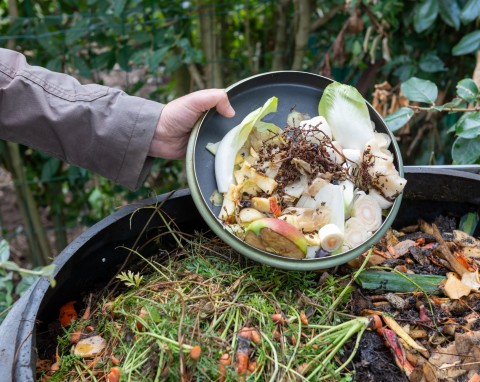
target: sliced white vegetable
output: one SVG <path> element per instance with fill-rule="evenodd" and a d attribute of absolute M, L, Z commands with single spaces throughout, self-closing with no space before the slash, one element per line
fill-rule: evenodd
<path fill-rule="evenodd" d="M 320 100 L 318 109 L 319 115 L 324 116 L 330 127 L 332 132 L 333 139 L 339 142 L 344 149 L 352 149 L 363 150 L 367 142 L 373 138 L 373 130 L 367 105 L 363 97 L 354 87 L 336 82 L 333 82 L 326 87 Z"/>
<path fill-rule="evenodd" d="M 296 181 L 286 186 L 285 185 L 284 192 L 287 194 L 296 198 L 300 198 L 300 197 L 308 186 L 308 177 L 305 175 L 301 175 L 299 179 Z"/>
<path fill-rule="evenodd" d="M 223 195 L 216 190 L 214 190 L 214 191 L 210 197 L 209 199 L 212 203 L 213 205 L 217 206 L 221 206 L 223 202 Z"/>
<path fill-rule="evenodd" d="M 251 196 L 256 196 L 260 194 L 261 190 L 259 186 L 253 181 L 251 179 L 247 179 L 246 181 L 236 186 L 235 186 L 239 194 L 244 195 L 242 194 L 247 194 Z"/>
<path fill-rule="evenodd" d="M 345 158 L 343 154 L 343 150 L 339 142 L 335 141 L 331 141 L 333 147 L 326 146 L 326 152 L 327 152 L 331 161 L 339 165 L 345 162 Z"/>
<path fill-rule="evenodd" d="M 262 212 L 270 212 L 270 202 L 268 198 L 258 197 L 253 197 L 251 201 L 251 206 L 256 209 Z"/>
<path fill-rule="evenodd" d="M 305 239 L 306 239 L 308 247 L 309 246 L 320 246 L 320 240 L 318 232 L 312 232 L 304 234 Z"/>
<path fill-rule="evenodd" d="M 343 151 L 343 155 L 349 164 L 350 163 L 360 163 L 363 151 L 358 150 L 354 149 L 344 149 Z"/>
<path fill-rule="evenodd" d="M 229 185 L 234 183 L 233 172 L 236 154 L 246 141 L 253 128 L 256 123 L 268 114 L 277 110 L 278 98 L 272 97 L 260 108 L 253 111 L 244 118 L 242 122 L 227 133 L 220 143 L 215 156 L 215 173 L 218 191 L 222 193 L 227 192 Z"/>
<path fill-rule="evenodd" d="M 326 135 L 332 141 L 332 133 L 331 129 L 329 125 L 324 117 L 320 115 L 309 120 L 305 120 L 299 123 L 299 128 L 305 132 L 306 134 L 307 141 L 317 144 L 319 144 L 324 138 Z M 316 133 L 309 133 L 313 130 Z"/>
<path fill-rule="evenodd" d="M 344 237 L 343 233 L 336 224 L 331 224 L 331 223 L 322 227 L 319 231 L 319 235 L 321 246 L 324 250 L 329 252 L 333 252 L 340 248 L 343 242 Z"/>
<path fill-rule="evenodd" d="M 222 206 L 220 212 L 219 217 L 222 221 L 231 222 L 234 217 L 237 202 L 239 198 L 238 191 L 236 185 L 230 184 L 228 191 L 224 195 Z"/>
<path fill-rule="evenodd" d="M 330 222 L 336 225 L 343 234 L 345 216 L 344 209 L 344 197 L 343 188 L 339 185 L 328 184 L 321 188 L 314 198 L 317 204 L 317 207 L 320 208 L 324 206 L 328 207 L 331 211 L 331 215 Z"/>
<path fill-rule="evenodd" d="M 317 252 L 320 248 L 320 246 L 309 246 L 308 245 L 307 250 L 306 258 L 311 259 L 315 258 Z"/>
<path fill-rule="evenodd" d="M 371 236 L 371 232 L 367 231 L 364 226 L 362 221 L 356 217 L 352 217 L 345 222 L 344 240 L 345 242 L 350 248 L 355 248 L 367 240 Z"/>
<path fill-rule="evenodd" d="M 354 191 L 355 185 L 349 180 L 344 180 L 339 183 L 343 190 L 343 195 L 345 211 L 345 214 L 348 215 L 351 207 L 351 204 L 354 198 Z"/>
<path fill-rule="evenodd" d="M 372 196 L 361 193 L 354 199 L 353 204 L 351 210 L 351 216 L 359 219 L 367 231 L 375 231 L 379 228 L 382 223 L 382 212 L 381 208 L 377 202 Z"/>
<path fill-rule="evenodd" d="M 242 166 L 240 170 L 234 171 L 234 177 L 238 185 L 242 185 L 247 182 L 250 181 L 260 188 L 264 193 L 271 194 L 275 190 L 277 186 L 277 182 L 273 179 L 269 177 L 259 173 L 252 167 L 251 167 L 249 163 L 245 161 Z M 248 193 L 254 195 L 254 194 Z"/>
<path fill-rule="evenodd" d="M 296 228 L 300 230 L 300 226 L 299 226 L 297 217 L 295 215 L 287 214 L 286 215 L 282 215 L 278 218 L 282 220 L 283 220 L 292 225 Z"/>
<path fill-rule="evenodd" d="M 389 135 L 384 133 L 376 132 L 375 131 L 373 140 L 374 139 L 379 147 L 387 150 L 391 143 L 391 139 Z"/>
<path fill-rule="evenodd" d="M 294 215 L 296 218 L 295 226 L 304 232 L 311 232 L 316 231 L 322 226 L 330 222 L 331 218 L 331 209 L 327 206 L 323 206 L 325 207 L 315 208 L 287 207 L 281 212 L 287 216 Z"/>
<path fill-rule="evenodd" d="M 379 205 L 382 209 L 386 209 L 390 208 L 393 204 L 393 203 L 386 199 L 381 195 L 375 189 L 371 189 L 368 194 L 376 200 Z"/>
<path fill-rule="evenodd" d="M 393 161 L 393 156 L 387 149 L 381 149 L 377 144 L 370 144 L 366 146 L 370 151 L 370 155 L 372 155 L 374 159 L 369 161 L 368 172 L 371 177 L 376 180 L 376 184 L 381 190 L 383 196 L 387 198 L 395 197 L 402 191 L 406 184 L 406 179 L 402 178 L 395 167 Z"/>
<path fill-rule="evenodd" d="M 316 200 L 314 198 L 307 195 L 302 195 L 296 204 L 296 207 L 305 208 L 315 208 L 317 204 Z"/>
<path fill-rule="evenodd" d="M 208 143 L 206 146 L 206 148 L 211 154 L 216 155 L 216 153 L 220 144 L 220 142 L 215 142 L 217 143 Z"/>
<path fill-rule="evenodd" d="M 247 225 L 252 222 L 259 219 L 267 217 L 264 214 L 254 208 L 244 208 L 242 209 L 241 209 L 238 215 L 238 219 L 241 224 Z"/>
<path fill-rule="evenodd" d="M 322 178 L 317 177 L 317 178 L 314 179 L 310 185 L 307 190 L 307 194 L 310 196 L 314 197 L 319 191 L 322 188 L 326 185 L 330 183 L 329 182 Z"/>
<path fill-rule="evenodd" d="M 305 120 L 309 120 L 310 116 L 309 115 L 305 113 L 301 113 L 295 110 L 293 110 L 288 114 L 287 119 L 287 125 L 291 127 L 297 128 L 299 127 L 301 122 Z"/>

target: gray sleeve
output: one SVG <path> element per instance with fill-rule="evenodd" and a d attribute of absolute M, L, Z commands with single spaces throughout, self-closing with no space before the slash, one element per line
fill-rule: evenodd
<path fill-rule="evenodd" d="M 67 162 L 87 169 L 132 189 L 138 188 L 144 180 L 153 159 L 146 156 L 163 107 L 160 103 L 129 95 L 120 90 L 98 85 L 81 85 L 75 78 L 38 67 L 28 65 L 23 55 L 6 49 L 0 49 L 0 139 L 16 142 L 58 157 Z"/>

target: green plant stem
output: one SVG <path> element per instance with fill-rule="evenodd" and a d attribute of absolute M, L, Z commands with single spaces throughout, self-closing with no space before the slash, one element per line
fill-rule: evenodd
<path fill-rule="evenodd" d="M 293 313 L 297 316 L 298 322 L 297 340 L 289 361 L 286 367 L 287 371 L 289 371 L 294 360 L 296 354 L 298 350 L 301 340 L 302 323 L 299 315 L 297 311 L 295 309 Z"/>
<path fill-rule="evenodd" d="M 279 369 L 278 364 L 279 366 L 279 362 L 277 353 L 275 349 L 275 347 L 268 337 L 262 331 L 261 335 L 264 340 L 268 343 L 272 351 L 274 362 L 274 371 L 271 376 L 270 379 L 271 382 L 274 382 L 278 373 Z"/>
<path fill-rule="evenodd" d="M 136 333 L 140 336 L 148 336 L 170 344 L 178 348 L 182 347 L 183 350 L 189 351 L 193 348 L 191 345 L 183 344 L 179 345 L 181 344 L 179 342 L 153 332 L 151 330 L 146 321 L 142 318 L 138 316 L 134 316 L 136 320 L 142 324 L 146 329 L 149 329 L 146 331 L 139 331 Z"/>
<path fill-rule="evenodd" d="M 435 109 L 435 105 L 425 107 L 413 105 L 409 105 L 405 106 L 415 111 L 427 111 L 448 112 L 469 112 L 480 111 L 480 105 L 475 107 L 467 108 L 444 108 L 440 110 Z"/>
<path fill-rule="evenodd" d="M 373 246 L 372 246 L 366 256 L 362 264 L 359 269 L 355 272 L 353 276 L 347 285 L 343 289 L 339 296 L 334 300 L 329 309 L 329 314 L 325 315 L 322 319 L 322 323 L 328 320 L 333 312 L 335 310 L 339 303 L 341 303 L 343 298 L 357 278 L 365 268 L 371 255 L 373 252 Z"/>
<path fill-rule="evenodd" d="M 354 348 L 351 353 L 349 357 L 347 359 L 340 367 L 335 370 L 336 375 L 337 374 L 345 368 L 353 359 L 354 358 L 359 346 L 361 338 L 362 338 L 363 334 L 367 328 L 367 326 L 363 326 L 361 330 L 357 335 L 357 337 Z M 328 376 L 322 377 L 321 380 L 323 380 L 333 376 L 329 375 Z"/>
<path fill-rule="evenodd" d="M 341 337 L 329 346 L 321 353 L 316 357 L 320 358 L 329 351 L 331 346 L 334 346 L 326 357 L 321 361 L 319 366 L 312 371 L 308 376 L 308 379 L 311 379 L 314 375 L 323 370 L 335 355 L 354 334 L 357 333 L 357 336 L 361 336 L 368 325 L 369 321 L 366 317 L 361 317 L 349 322 L 351 326 L 347 333 Z M 344 362 L 341 366 L 340 370 L 346 366 Z"/>

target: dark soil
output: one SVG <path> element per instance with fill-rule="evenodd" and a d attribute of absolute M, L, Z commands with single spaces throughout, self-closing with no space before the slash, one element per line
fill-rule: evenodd
<path fill-rule="evenodd" d="M 391 352 L 384 344 L 382 339 L 377 333 L 366 331 L 362 337 L 358 351 L 353 362 L 354 369 L 356 373 L 355 380 L 361 382 L 407 382 L 408 380 L 399 368 L 393 363 Z"/>

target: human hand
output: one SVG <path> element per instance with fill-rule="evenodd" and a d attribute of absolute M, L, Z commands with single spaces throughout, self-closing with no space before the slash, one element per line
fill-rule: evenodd
<path fill-rule="evenodd" d="M 160 117 L 149 151 L 149 156 L 160 157 L 167 159 L 179 159 L 184 158 L 190 133 L 194 125 L 204 112 L 215 107 L 220 114 L 229 118 L 234 116 L 235 112 L 230 104 L 228 97 L 224 89 L 207 89 L 194 92 L 174 100 L 165 105 Z"/>

